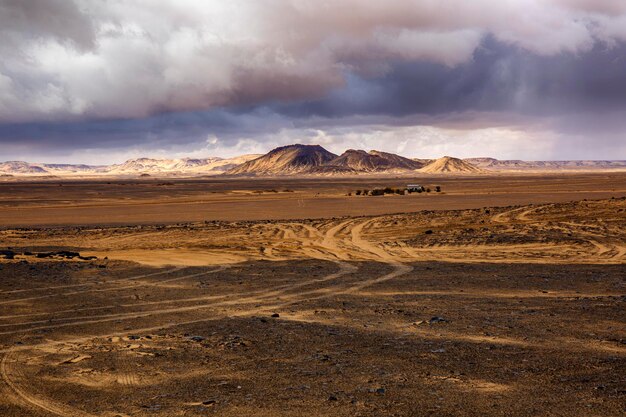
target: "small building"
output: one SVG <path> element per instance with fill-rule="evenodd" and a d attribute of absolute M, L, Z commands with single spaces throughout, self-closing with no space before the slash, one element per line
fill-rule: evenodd
<path fill-rule="evenodd" d="M 416 192 L 421 192 L 425 190 L 424 187 L 418 184 L 408 184 L 406 187 L 406 188 L 409 193 Z"/>

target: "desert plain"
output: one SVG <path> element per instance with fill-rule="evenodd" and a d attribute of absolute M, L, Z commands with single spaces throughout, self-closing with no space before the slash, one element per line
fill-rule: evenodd
<path fill-rule="evenodd" d="M 386 176 L 282 178 L 164 178 L 8 181 L 0 183 L 0 281 L 0 416 L 20 416 L 622 416 L 626 411 L 626 172 L 578 173 L 422 176 L 418 178 Z M 416 182 L 442 191 L 407 195 L 356 196 L 356 190 L 402 186 Z"/>

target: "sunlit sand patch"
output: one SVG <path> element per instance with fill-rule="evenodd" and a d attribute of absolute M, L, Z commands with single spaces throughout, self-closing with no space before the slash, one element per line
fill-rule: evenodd
<path fill-rule="evenodd" d="M 431 379 L 448 382 L 457 385 L 465 391 L 471 391 L 485 394 L 496 393 L 500 393 L 509 391 L 513 388 L 509 385 L 478 379 L 469 379 L 450 376 L 431 376 Z"/>
<path fill-rule="evenodd" d="M 157 267 L 163 267 L 168 265 L 177 266 L 206 266 L 241 263 L 247 260 L 245 257 L 229 253 L 179 248 L 175 249 L 137 249 L 88 252 L 88 256 L 97 256 L 101 258 L 107 257 L 112 260 L 121 260 L 137 262 L 145 265 Z"/>

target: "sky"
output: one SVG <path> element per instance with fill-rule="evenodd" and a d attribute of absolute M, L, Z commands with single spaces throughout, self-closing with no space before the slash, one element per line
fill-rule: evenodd
<path fill-rule="evenodd" d="M 384 150 L 412 157 L 432 158 L 447 155 L 466 157 L 490 156 L 502 159 L 552 160 L 575 159 L 626 159 L 626 1 L 620 0 L 157 0 L 0 0 L 0 160 L 105 164 L 142 156 L 163 158 L 227 156 L 265 152 L 277 146 L 294 143 L 319 144 L 338 154 L 349 148 Z"/>

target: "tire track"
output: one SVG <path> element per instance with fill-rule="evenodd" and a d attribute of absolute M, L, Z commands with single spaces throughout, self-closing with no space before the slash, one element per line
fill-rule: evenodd
<path fill-rule="evenodd" d="M 0 376 L 2 380 L 12 392 L 16 399 L 19 405 L 44 411 L 53 415 L 65 417 L 71 416 L 82 417 L 93 417 L 95 416 L 83 411 L 41 396 L 37 393 L 29 390 L 28 378 L 23 374 L 22 367 L 18 366 L 17 354 L 12 351 L 8 351 L 4 356 L 0 364 Z"/>
<path fill-rule="evenodd" d="M 89 283 L 75 284 L 71 284 L 55 286 L 50 286 L 33 288 L 17 290 L 6 291 L 0 292 L 0 294 L 9 294 L 26 292 L 31 291 L 40 291 L 53 289 L 68 288 L 87 286 L 94 285 L 102 285 L 100 284 L 91 282 Z M 184 269 L 184 267 L 176 267 L 166 271 L 162 271 L 146 274 L 139 275 L 134 277 L 127 278 L 111 281 L 116 283 L 119 282 L 125 282 L 167 273 L 174 272 L 178 270 Z"/>
<path fill-rule="evenodd" d="M 48 294 L 47 295 L 35 296 L 18 299 L 0 301 L 0 305 L 4 305 L 47 298 L 58 296 L 63 296 L 105 291 L 128 288 L 133 286 L 127 286 L 125 287 L 121 287 L 98 289 L 60 293 Z M 184 269 L 184 267 L 177 267 L 172 269 L 153 273 L 140 275 L 128 278 L 102 284 L 90 283 L 85 285 L 90 285 L 94 286 L 101 285 L 114 284 L 116 285 L 120 283 L 132 282 L 144 278 L 163 274 L 167 274 Z"/>

